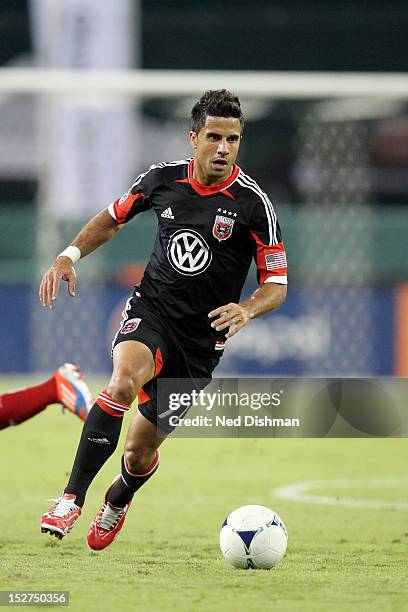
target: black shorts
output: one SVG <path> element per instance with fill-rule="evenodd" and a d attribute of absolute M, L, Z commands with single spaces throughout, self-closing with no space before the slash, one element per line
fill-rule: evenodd
<path fill-rule="evenodd" d="M 210 383 L 213 371 L 219 362 L 219 356 L 204 357 L 195 353 L 183 346 L 177 336 L 177 331 L 172 328 L 168 321 L 164 322 L 158 313 L 154 313 L 136 290 L 134 295 L 127 301 L 122 322 L 112 344 L 112 349 L 121 342 L 131 340 L 138 341 L 144 344 L 151 350 L 155 364 L 155 371 L 154 378 L 144 385 L 139 392 L 138 399 L 139 411 L 152 423 L 158 428 L 159 435 L 165 435 L 174 430 L 177 416 L 183 416 L 187 411 L 185 407 L 175 410 L 169 410 L 168 394 L 173 393 L 189 393 L 193 390 L 200 391 Z"/>

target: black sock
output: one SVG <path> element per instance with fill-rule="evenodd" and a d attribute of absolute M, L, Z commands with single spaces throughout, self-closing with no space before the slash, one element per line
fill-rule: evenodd
<path fill-rule="evenodd" d="M 123 420 L 122 416 L 114 416 L 104 411 L 95 403 L 91 409 L 85 422 L 74 463 L 68 484 L 64 492 L 76 495 L 75 503 L 82 508 L 84 502 L 87 490 L 97 473 L 116 449 L 119 438 Z"/>
<path fill-rule="evenodd" d="M 134 494 L 157 470 L 159 463 L 159 451 L 157 450 L 152 464 L 146 468 L 142 474 L 138 475 L 131 474 L 126 467 L 124 457 L 122 455 L 122 461 L 121 478 L 116 481 L 108 492 L 106 499 L 108 501 L 114 506 L 118 508 L 124 508 L 132 499 Z"/>

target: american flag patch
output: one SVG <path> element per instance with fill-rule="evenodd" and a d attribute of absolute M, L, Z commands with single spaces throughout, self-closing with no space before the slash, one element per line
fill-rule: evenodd
<path fill-rule="evenodd" d="M 269 254 L 265 256 L 266 265 L 266 269 L 270 271 L 271 270 L 279 269 L 287 267 L 287 263 L 285 251 L 279 252 L 273 254 Z"/>

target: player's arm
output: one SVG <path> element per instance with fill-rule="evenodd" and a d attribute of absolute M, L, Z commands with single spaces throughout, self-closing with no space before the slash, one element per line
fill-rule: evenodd
<path fill-rule="evenodd" d="M 220 307 L 210 312 L 209 317 L 217 317 L 211 324 L 217 331 L 221 331 L 229 327 L 231 328 L 226 335 L 227 338 L 232 337 L 252 319 L 260 316 L 276 309 L 285 301 L 287 293 L 287 285 L 270 282 L 262 285 L 253 292 L 249 299 L 239 304 L 231 303 Z"/>
<path fill-rule="evenodd" d="M 88 222 L 75 238 L 72 243 L 72 245 L 80 249 L 82 258 L 91 253 L 99 247 L 107 242 L 117 233 L 121 226 L 118 223 L 109 213 L 107 209 L 100 212 Z"/>
<path fill-rule="evenodd" d="M 123 225 L 140 213 L 152 207 L 149 197 L 151 186 L 147 177 L 150 171 L 140 175 L 130 189 L 120 198 L 111 203 L 108 208 L 100 212 L 92 219 L 86 225 L 75 238 L 69 247 L 59 255 L 50 268 L 44 275 L 40 285 L 39 296 L 44 307 L 53 308 L 56 298 L 57 300 L 61 280 L 68 282 L 68 291 L 71 296 L 75 296 L 76 276 L 74 265 L 79 259 L 84 257 L 111 239 Z"/>
<path fill-rule="evenodd" d="M 88 222 L 75 238 L 68 249 L 69 255 L 62 255 L 58 256 L 52 265 L 44 274 L 40 285 L 39 292 L 40 300 L 44 307 L 53 308 L 56 299 L 57 299 L 61 280 L 68 282 L 68 291 L 71 296 L 75 296 L 76 276 L 74 265 L 75 261 L 88 255 L 108 241 L 116 234 L 120 227 L 117 221 L 109 214 L 108 210 L 103 210 Z"/>
<path fill-rule="evenodd" d="M 276 309 L 285 301 L 287 293 L 287 266 L 285 249 L 282 239 L 281 232 L 273 206 L 264 192 L 262 198 L 258 199 L 253 209 L 250 227 L 250 233 L 253 244 L 253 255 L 256 262 L 259 287 L 252 294 L 249 299 L 239 304 L 232 303 L 219 307 L 208 314 L 210 318 L 216 317 L 211 325 L 218 331 L 230 328 L 226 336 L 228 338 L 233 336 L 252 319 Z"/>

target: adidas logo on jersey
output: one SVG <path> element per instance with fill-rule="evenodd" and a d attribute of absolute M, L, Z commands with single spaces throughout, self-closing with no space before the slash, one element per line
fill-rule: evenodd
<path fill-rule="evenodd" d="M 171 207 L 170 206 L 161 213 L 161 217 L 170 219 L 174 219 L 174 216 L 172 212 Z"/>

